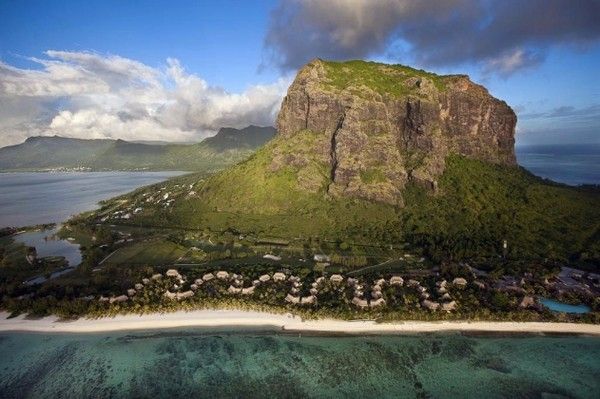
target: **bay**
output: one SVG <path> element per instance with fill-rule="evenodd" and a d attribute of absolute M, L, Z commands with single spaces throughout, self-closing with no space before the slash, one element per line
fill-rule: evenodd
<path fill-rule="evenodd" d="M 167 171 L 165 172 L 81 172 L 33 173 L 0 173 L 0 227 L 33 225 L 47 223 L 61 223 L 73 215 L 96 208 L 98 202 L 115 196 L 124 194 L 142 186 L 153 184 L 184 173 Z"/>

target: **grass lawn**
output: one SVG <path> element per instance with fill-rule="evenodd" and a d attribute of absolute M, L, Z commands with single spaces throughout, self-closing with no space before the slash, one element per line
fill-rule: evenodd
<path fill-rule="evenodd" d="M 105 261 L 105 263 L 114 264 L 134 264 L 157 265 L 163 265 L 173 263 L 186 253 L 187 249 L 179 245 L 169 241 L 152 241 L 138 242 L 119 249 Z"/>

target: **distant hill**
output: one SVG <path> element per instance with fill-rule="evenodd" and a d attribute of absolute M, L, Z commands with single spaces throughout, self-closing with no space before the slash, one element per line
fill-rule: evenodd
<path fill-rule="evenodd" d="M 240 130 L 232 128 L 221 128 L 217 134 L 204 140 L 203 143 L 209 146 L 216 151 L 224 151 L 243 148 L 248 149 L 255 149 L 261 146 L 275 136 L 276 132 L 275 128 L 271 127 L 260 127 L 252 125 Z"/>
<path fill-rule="evenodd" d="M 243 129 L 223 128 L 216 135 L 196 144 L 175 144 L 132 142 L 106 139 L 96 140 L 77 139 L 60 137 L 31 137 L 21 144 L 0 148 L 0 171 L 21 171 L 82 168 L 93 170 L 168 170 L 213 171 L 238 162 L 246 158 L 275 135 L 276 130 L 272 127 L 249 126 Z"/>

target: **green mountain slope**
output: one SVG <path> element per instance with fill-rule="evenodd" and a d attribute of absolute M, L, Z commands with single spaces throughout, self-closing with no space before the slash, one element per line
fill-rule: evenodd
<path fill-rule="evenodd" d="M 96 157 L 97 155 L 109 150 L 114 144 L 114 140 L 89 140 L 65 138 L 64 137 L 31 137 L 21 144 L 0 148 L 0 170 L 16 170 L 39 169 L 62 167 L 77 167 L 85 164 Z"/>
<path fill-rule="evenodd" d="M 58 137 L 33 137 L 18 145 L 0 148 L 0 170 L 6 171 L 15 170 L 35 170 L 61 168 L 84 168 L 94 170 L 169 170 L 214 171 L 235 163 L 246 158 L 275 134 L 275 129 L 271 127 L 262 127 L 250 126 L 243 129 L 223 128 L 216 135 L 196 144 L 149 144 L 129 142 L 121 140 L 87 140 Z"/>
<path fill-rule="evenodd" d="M 303 68 L 289 90 L 279 115 L 277 136 L 245 161 L 206 178 L 192 175 L 175 179 L 159 186 L 165 197 L 154 195 L 158 187 L 139 190 L 107 205 L 92 216 L 93 222 L 121 223 L 120 215 L 131 213 L 126 222 L 141 226 L 164 226 L 307 240 L 316 239 L 384 246 L 408 244 L 435 259 L 492 259 L 504 254 L 522 258 L 578 260 L 600 264 L 600 195 L 597 191 L 560 185 L 537 178 L 515 164 L 513 151 L 515 115 L 505 102 L 492 98 L 483 87 L 474 84 L 465 77 L 433 77 L 420 71 L 364 62 L 328 63 L 318 60 Z M 390 82 L 417 89 L 394 88 L 386 92 Z M 361 86 L 359 95 L 351 94 Z"/>
<path fill-rule="evenodd" d="M 405 207 L 400 207 L 366 200 L 347 198 L 333 198 L 327 194 L 328 182 L 327 165 L 318 159 L 312 150 L 320 135 L 306 131 L 289 140 L 277 137 L 245 161 L 205 179 L 189 176 L 176 178 L 167 183 L 166 188 L 173 205 L 165 207 L 163 203 L 149 205 L 146 201 L 147 195 L 156 192 L 156 187 L 140 190 L 127 197 L 127 208 L 144 207 L 144 212 L 132 216 L 131 223 L 139 225 L 230 231 L 246 234 L 286 238 L 319 239 L 381 245 L 408 243 L 434 258 L 441 259 L 451 257 L 457 259 L 486 258 L 501 255 L 503 240 L 507 240 L 509 255 L 527 258 L 543 258 L 600 262 L 600 193 L 554 184 L 534 176 L 521 167 L 495 165 L 453 154 L 447 158 L 447 168 L 440 179 L 438 193 L 434 194 L 412 182 L 405 190 Z M 306 155 L 307 162 L 303 168 L 286 167 L 278 170 L 271 169 L 273 160 L 291 153 Z M 306 191 L 305 185 L 319 187 L 314 191 Z M 193 189 L 183 190 L 179 188 L 194 183 Z M 107 208 L 115 209 L 109 201 Z"/>

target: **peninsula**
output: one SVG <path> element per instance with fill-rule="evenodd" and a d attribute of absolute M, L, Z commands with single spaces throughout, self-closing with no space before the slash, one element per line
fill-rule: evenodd
<path fill-rule="evenodd" d="M 514 324 L 495 324 L 502 322 L 574 322 L 572 331 L 593 331 L 600 320 L 600 195 L 594 187 L 575 188 L 540 179 L 516 165 L 514 151 L 515 115 L 510 107 L 464 75 L 443 76 L 404 66 L 361 61 L 331 62 L 316 59 L 302 68 L 289 88 L 278 115 L 276 135 L 246 159 L 215 174 L 191 173 L 103 202 L 97 210 L 74 217 L 64 225 L 59 235 L 81 245 L 84 261 L 74 270 L 38 284 L 22 284 L 42 270 L 52 277 L 52 264 L 5 237 L 1 273 L 2 307 L 15 316 L 24 313 L 40 316 L 53 314 L 69 320 L 81 316 L 100 317 L 136 313 L 167 327 L 155 313 L 222 308 L 297 315 L 305 319 L 375 320 L 380 323 L 415 320 L 415 329 L 468 329 L 465 320 L 485 322 L 476 328 L 522 331 Z M 565 324 L 530 324 L 532 331 L 566 331 Z M 329 329 L 333 324 L 316 321 L 290 325 Z M 266 316 L 267 324 L 290 327 L 289 320 L 274 322 Z M 355 325 L 376 331 L 383 325 L 370 323 Z M 177 315 L 178 323 L 199 323 L 192 313 L 188 321 Z M 553 303 L 559 306 L 576 305 L 573 311 L 559 312 Z M 419 323 L 443 319 L 444 324 Z"/>

